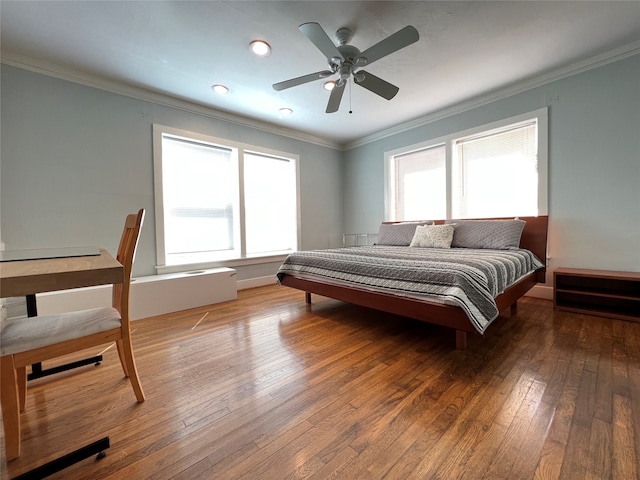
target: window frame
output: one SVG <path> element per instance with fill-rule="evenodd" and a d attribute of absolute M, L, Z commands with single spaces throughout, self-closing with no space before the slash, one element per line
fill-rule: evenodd
<path fill-rule="evenodd" d="M 300 174 L 300 159 L 299 155 L 221 138 L 158 124 L 153 124 L 154 199 L 155 211 L 156 255 L 156 269 L 159 274 L 180 272 L 197 269 L 211 268 L 224 266 L 231 267 L 276 262 L 284 260 L 289 252 L 298 249 L 301 242 Z M 238 211 L 240 226 L 240 256 L 223 259 L 214 259 L 189 263 L 171 264 L 167 265 L 166 260 L 163 189 L 162 145 L 164 135 L 233 150 L 237 156 L 238 168 L 237 176 L 238 182 Z M 296 227 L 295 244 L 291 250 L 280 251 L 271 253 L 247 254 L 246 249 L 244 170 L 244 152 L 251 154 L 284 159 L 292 162 L 295 171 L 296 219 Z"/>
<path fill-rule="evenodd" d="M 446 204 L 446 219 L 452 219 L 452 197 L 454 149 L 457 141 L 472 136 L 522 123 L 533 120 L 537 121 L 538 185 L 538 216 L 548 215 L 548 111 L 547 106 L 536 110 L 449 134 L 400 148 L 385 152 L 385 159 L 384 177 L 385 190 L 384 195 L 385 221 L 400 221 L 404 219 L 395 219 L 394 192 L 395 188 L 394 157 L 425 149 L 445 145 Z"/>

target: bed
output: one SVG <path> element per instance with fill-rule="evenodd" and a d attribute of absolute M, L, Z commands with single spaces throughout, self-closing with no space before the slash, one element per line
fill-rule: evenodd
<path fill-rule="evenodd" d="M 547 242 L 548 216 L 503 219 L 439 220 L 432 222 L 382 222 L 378 244 L 372 246 L 295 252 L 286 257 L 277 274 L 277 280 L 282 285 L 304 291 L 306 303 L 311 304 L 311 293 L 374 309 L 448 327 L 454 330 L 456 349 L 466 350 L 468 334 L 484 334 L 501 311 L 509 308 L 513 317 L 517 310 L 517 300 L 538 283 L 545 281 L 545 265 Z M 491 232 L 484 238 L 478 238 L 478 233 L 486 227 L 502 229 L 516 222 L 523 224 L 515 241 L 511 233 L 508 242 L 496 244 Z M 452 231 L 451 248 L 415 248 L 433 246 L 429 236 L 426 244 L 420 244 L 417 233 L 446 234 Z M 382 241 L 381 236 L 392 228 L 397 231 L 408 229 L 403 242 Z M 442 271 L 447 279 L 436 276 L 436 270 Z M 413 236 L 411 245 L 406 245 L 407 235 Z M 474 232 L 472 237 L 464 233 Z"/>

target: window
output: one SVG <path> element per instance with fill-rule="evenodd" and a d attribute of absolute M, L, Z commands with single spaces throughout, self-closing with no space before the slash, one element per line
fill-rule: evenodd
<path fill-rule="evenodd" d="M 387 220 L 410 220 L 456 218 L 471 218 L 543 215 L 547 213 L 547 121 L 546 108 L 534 112 L 444 137 L 386 154 L 387 170 Z"/>
<path fill-rule="evenodd" d="M 161 126 L 154 125 L 154 153 L 157 253 L 159 270 L 172 270 L 165 267 L 193 264 L 203 265 L 243 259 L 281 255 L 297 249 L 298 237 L 298 205 L 297 156 L 271 151 Z"/>
<path fill-rule="evenodd" d="M 445 202 L 446 190 L 445 145 L 432 146 L 404 154 L 394 156 L 393 181 L 390 185 L 393 193 L 394 205 L 393 219 L 413 220 L 443 218 L 446 214 Z"/>
<path fill-rule="evenodd" d="M 295 164 L 291 159 L 276 157 L 250 152 L 245 152 L 244 159 L 244 176 L 246 240 L 246 248 L 247 254 L 255 254 L 293 250 L 297 243 L 297 236 L 296 175 Z"/>
<path fill-rule="evenodd" d="M 537 124 L 536 119 L 519 124 L 511 125 L 491 131 L 458 139 L 453 142 L 454 146 L 452 168 L 452 184 L 453 188 L 452 203 L 452 216 L 456 218 L 469 218 L 519 216 L 535 216 L 538 212 L 537 138 L 536 134 Z"/>

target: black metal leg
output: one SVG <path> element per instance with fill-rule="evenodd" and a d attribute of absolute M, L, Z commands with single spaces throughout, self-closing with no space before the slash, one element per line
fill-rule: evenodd
<path fill-rule="evenodd" d="M 37 316 L 37 309 L 36 294 L 27 294 L 26 297 L 27 317 L 33 317 Z M 36 374 L 36 378 L 41 375 L 42 371 L 42 366 L 41 361 L 37 363 L 32 365 L 32 373 L 27 376 L 28 380 L 33 380 L 32 376 Z"/>
<path fill-rule="evenodd" d="M 41 363 L 32 365 L 32 372 L 26 376 L 28 380 L 32 380 L 54 374 L 91 364 L 99 365 L 103 358 L 102 355 L 92 357 L 83 359 L 58 366 L 45 369 L 42 369 Z"/>
<path fill-rule="evenodd" d="M 45 478 L 73 465 L 93 455 L 97 455 L 97 459 L 105 458 L 106 454 L 104 451 L 110 447 L 109 436 L 104 438 L 56 459 L 16 477 L 12 480 L 35 480 Z"/>
<path fill-rule="evenodd" d="M 30 295 L 26 295 L 27 315 L 28 317 L 32 317 L 37 316 L 37 310 L 36 295 L 34 294 L 28 294 Z"/>

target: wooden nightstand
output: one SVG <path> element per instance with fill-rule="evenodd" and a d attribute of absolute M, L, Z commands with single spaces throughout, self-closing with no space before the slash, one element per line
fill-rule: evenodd
<path fill-rule="evenodd" d="M 554 305 L 556 309 L 640 322 L 640 272 L 630 272 L 560 268 L 554 270 Z"/>

